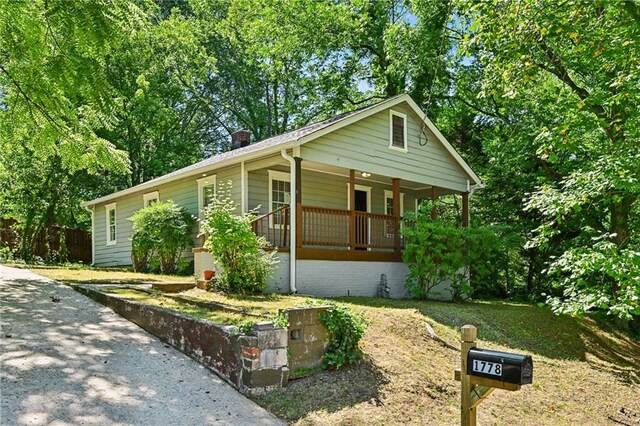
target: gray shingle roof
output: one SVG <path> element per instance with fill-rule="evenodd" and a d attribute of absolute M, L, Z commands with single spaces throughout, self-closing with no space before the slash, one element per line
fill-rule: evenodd
<path fill-rule="evenodd" d="M 186 175 L 191 172 L 236 158 L 240 161 L 242 157 L 253 152 L 297 141 L 301 138 L 312 134 L 353 116 L 374 108 L 383 103 L 389 102 L 403 95 L 398 95 L 353 111 L 340 114 L 320 122 L 312 123 L 294 130 L 253 143 L 245 147 L 214 155 L 198 162 L 172 172 L 137 185 L 82 204 L 88 206 L 147 188 L 152 187 L 157 184 L 164 183 L 175 179 L 182 175 Z"/>

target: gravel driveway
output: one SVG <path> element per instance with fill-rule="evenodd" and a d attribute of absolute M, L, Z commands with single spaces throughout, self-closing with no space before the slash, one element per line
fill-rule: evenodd
<path fill-rule="evenodd" d="M 0 266 L 0 425 L 202 425 L 210 424 L 257 425 L 279 425 L 284 423 L 240 394 L 204 367 L 111 311 L 69 288 L 25 270 Z"/>

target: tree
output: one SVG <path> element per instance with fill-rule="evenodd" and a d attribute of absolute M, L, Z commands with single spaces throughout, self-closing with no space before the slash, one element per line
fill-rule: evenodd
<path fill-rule="evenodd" d="M 637 314 L 638 284 L 632 277 L 640 272 L 634 253 L 638 251 L 638 208 L 636 203 L 640 190 L 637 178 L 640 168 L 638 115 L 634 107 L 640 98 L 640 72 L 637 66 L 640 51 L 637 42 L 640 29 L 636 3 L 572 2 L 543 2 L 502 3 L 499 7 L 485 3 L 476 4 L 467 10 L 470 34 L 465 38 L 465 48 L 483 67 L 483 79 L 477 95 L 485 99 L 497 99 L 502 106 L 502 114 L 513 131 L 508 143 L 527 155 L 544 175 L 527 199 L 527 210 L 543 218 L 529 247 L 558 250 L 561 256 L 550 268 L 563 300 L 577 312 L 595 307 L 608 309 L 610 313 L 628 318 L 633 313 Z M 584 250 L 595 250 L 609 258 L 618 259 L 617 267 L 609 268 L 597 261 L 587 270 Z M 610 273 L 618 267 L 627 270 L 628 274 Z M 597 241 L 607 241 L 613 244 L 598 245 Z M 580 279 L 580 283 L 571 283 L 571 277 Z M 574 309 L 578 300 L 583 309 Z"/>

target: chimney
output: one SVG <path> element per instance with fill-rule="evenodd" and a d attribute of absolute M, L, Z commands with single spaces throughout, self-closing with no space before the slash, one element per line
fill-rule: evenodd
<path fill-rule="evenodd" d="M 239 148 L 248 146 L 251 141 L 251 132 L 247 130 L 238 130 L 238 131 L 231 133 L 231 141 L 232 145 L 231 149 L 234 150 Z"/>

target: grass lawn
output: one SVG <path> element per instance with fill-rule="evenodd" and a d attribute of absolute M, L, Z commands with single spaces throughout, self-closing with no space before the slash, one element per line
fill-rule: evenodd
<path fill-rule="evenodd" d="M 141 283 L 164 282 L 178 283 L 183 282 L 194 282 L 193 276 L 162 275 L 158 274 L 142 273 L 138 273 L 122 268 L 93 268 L 86 266 L 81 266 L 69 268 L 63 267 L 35 267 L 32 265 L 23 265 L 22 267 L 30 269 L 35 273 L 42 275 L 48 278 L 67 283 L 104 284 L 124 284 Z M 10 265 L 14 267 L 21 267 L 17 265 Z"/>
<path fill-rule="evenodd" d="M 534 360 L 534 383 L 517 392 L 496 391 L 478 407 L 478 425 L 638 425 L 640 418 L 640 340 L 618 330 L 597 316 L 578 318 L 554 315 L 550 310 L 529 304 L 494 302 L 477 302 L 462 304 L 349 297 L 337 299 L 357 310 L 364 310 L 371 323 L 361 343 L 366 360 L 358 366 L 330 372 L 325 371 L 290 382 L 286 388 L 255 397 L 256 402 L 290 423 L 304 425 L 363 425 L 378 424 L 459 425 L 460 386 L 452 377 L 459 364 L 459 352 L 431 339 L 425 326 L 427 322 L 447 344 L 459 347 L 459 328 L 466 323 L 478 327 L 479 347 L 530 354 Z M 247 297 L 229 297 L 193 289 L 180 295 L 221 303 L 255 313 L 271 313 L 280 308 L 304 305 L 306 297 L 278 295 Z M 37 269 L 38 273 L 65 281 L 84 282 L 145 281 L 175 281 L 179 278 L 94 270 L 70 271 Z M 246 319 L 243 315 L 208 311 L 163 298 L 152 302 L 187 313 L 214 321 L 238 324 Z M 149 296 L 136 292 L 128 295 L 141 301 Z"/>
<path fill-rule="evenodd" d="M 640 342 L 592 317 L 579 319 L 553 315 L 548 309 L 526 304 L 478 302 L 461 305 L 437 302 L 395 301 L 367 298 L 345 298 L 340 301 L 365 311 L 372 322 L 361 344 L 367 357 L 363 364 L 336 372 L 325 372 L 293 381 L 286 388 L 256 398 L 257 402 L 277 415 L 295 424 L 312 425 L 348 424 L 352 425 L 389 424 L 450 425 L 459 424 L 459 383 L 453 380 L 453 372 L 459 365 L 459 352 L 446 348 L 428 337 L 424 323 L 429 323 L 440 337 L 452 345 L 459 347 L 459 327 L 467 323 L 477 325 L 481 347 L 531 354 L 534 360 L 534 383 L 517 392 L 495 391 L 478 408 L 478 425 L 576 425 L 637 424 L 640 419 Z"/>
<path fill-rule="evenodd" d="M 260 319 L 231 312 L 227 312 L 220 310 L 213 310 L 179 302 L 164 296 L 159 292 L 155 291 L 145 292 L 134 289 L 126 288 L 106 288 L 101 291 L 113 294 L 132 300 L 177 311 L 198 318 L 204 319 L 215 323 L 237 325 L 252 324 Z"/>

